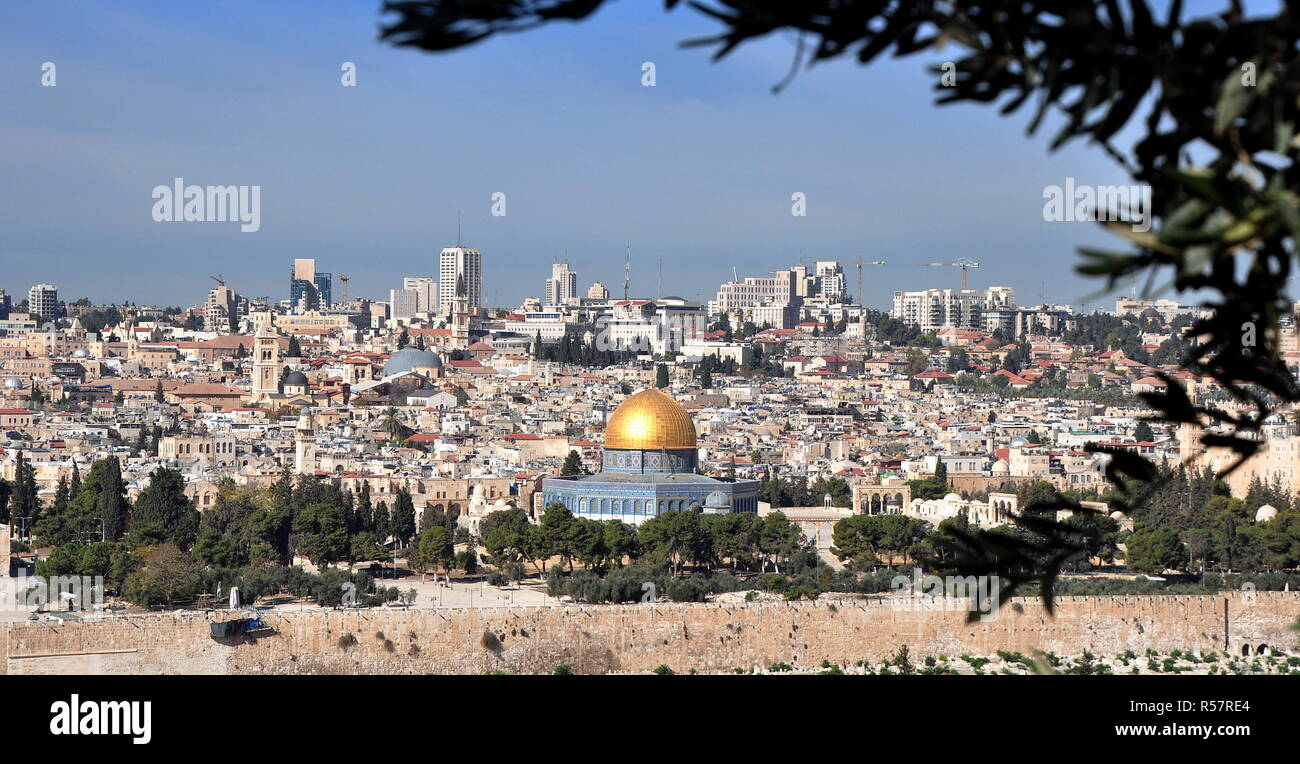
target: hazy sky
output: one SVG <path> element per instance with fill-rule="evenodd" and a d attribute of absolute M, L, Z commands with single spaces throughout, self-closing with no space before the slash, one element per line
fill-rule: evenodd
<path fill-rule="evenodd" d="M 620 292 L 625 240 L 633 244 L 633 292 L 654 297 L 661 257 L 664 293 L 700 300 L 737 268 L 744 277 L 788 266 L 799 258 L 885 259 L 887 267 L 866 269 L 866 304 L 886 308 L 893 290 L 958 285 L 960 272 L 915 264 L 966 257 L 982 262 L 971 285 L 1011 285 L 1023 305 L 1046 300 L 1078 304 L 1101 285 L 1073 275 L 1077 245 L 1122 247 L 1094 224 L 1043 222 L 1043 188 L 1072 176 L 1081 184 L 1125 183 L 1126 177 L 1099 152 L 1080 143 L 1049 155 L 1050 128 L 1026 140 L 1027 113 L 1002 119 L 988 106 L 935 106 L 928 64 L 946 60 L 945 53 L 860 66 L 843 61 L 806 70 L 779 96 L 770 90 L 788 72 L 793 40 L 777 36 L 711 64 L 704 49 L 678 49 L 677 42 L 718 29 L 686 8 L 665 14 L 659 2 L 617 2 L 582 24 L 558 25 L 441 55 L 394 48 L 377 42 L 378 3 L 238 2 L 109 4 L 83 1 L 5 4 L 0 22 L 0 287 L 22 297 L 33 282 L 56 282 L 64 299 L 124 300 L 189 306 L 201 302 L 216 272 L 244 295 L 286 298 L 290 259 L 315 256 L 319 269 L 350 274 L 350 295 L 384 298 L 404 275 L 433 275 L 437 250 L 455 242 L 458 208 L 464 211 L 464 242 L 483 251 L 485 302 L 510 306 L 540 292 L 551 262 L 567 249 L 583 292 L 595 279 Z M 179 176 L 198 184 L 261 185 L 261 231 L 246 234 L 230 223 L 154 223 L 151 190 Z M 358 86 L 342 88 L 340 65 L 356 62 Z M 807 194 L 807 216 L 791 216 L 791 193 Z M 644 60 L 657 66 L 657 87 L 640 85 Z M 57 65 L 57 87 L 41 87 L 41 65 Z M 507 216 L 491 216 L 491 194 L 506 193 Z"/>

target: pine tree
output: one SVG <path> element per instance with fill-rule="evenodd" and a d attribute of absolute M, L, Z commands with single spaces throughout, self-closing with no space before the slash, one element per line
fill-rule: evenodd
<path fill-rule="evenodd" d="M 570 450 L 565 460 L 561 470 L 561 476 L 574 476 L 586 474 L 583 466 L 580 454 L 575 450 Z"/>
<path fill-rule="evenodd" d="M 296 336 L 290 335 L 286 356 L 292 358 L 302 358 L 302 352 L 300 344 Z"/>
<path fill-rule="evenodd" d="M 185 483 L 180 471 L 159 467 L 151 473 L 149 483 L 140 494 L 130 512 L 131 531 L 141 530 L 146 533 L 161 534 L 162 538 L 185 550 L 192 546 L 197 535 L 199 523 L 199 514 L 192 502 L 185 494 Z"/>
<path fill-rule="evenodd" d="M 656 376 L 655 387 L 661 389 L 669 387 L 669 376 L 667 368 L 662 362 L 656 366 Z"/>

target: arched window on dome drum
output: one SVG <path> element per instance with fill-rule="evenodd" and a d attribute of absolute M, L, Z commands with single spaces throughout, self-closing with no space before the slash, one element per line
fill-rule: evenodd
<path fill-rule="evenodd" d="M 649 515 L 654 515 L 654 502 L 651 500 L 646 500 L 644 504 L 644 514 Z"/>

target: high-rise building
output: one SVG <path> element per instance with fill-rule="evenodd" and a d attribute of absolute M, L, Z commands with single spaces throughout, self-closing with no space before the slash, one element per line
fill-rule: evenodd
<path fill-rule="evenodd" d="M 332 297 L 332 284 L 333 274 L 328 272 L 317 272 L 313 280 L 317 299 L 317 303 L 314 307 L 320 309 L 326 309 L 332 306 L 333 302 Z"/>
<path fill-rule="evenodd" d="M 390 318 L 394 320 L 410 320 L 418 311 L 418 290 L 402 288 L 390 290 Z"/>
<path fill-rule="evenodd" d="M 319 307 L 319 294 L 316 279 L 315 260 L 308 258 L 298 258 L 293 261 L 291 268 L 290 291 L 290 310 L 311 310 Z"/>
<path fill-rule="evenodd" d="M 577 275 L 566 262 L 552 264 L 552 277 L 546 280 L 543 299 L 545 305 L 563 305 L 577 299 Z"/>
<path fill-rule="evenodd" d="M 457 284 L 463 282 L 465 299 L 471 312 L 476 311 L 481 305 L 481 253 L 476 249 L 463 247 L 459 245 L 442 249 L 439 255 L 439 305 L 448 311 L 456 297 Z"/>
<path fill-rule="evenodd" d="M 57 286 L 49 284 L 38 284 L 31 287 L 28 294 L 28 312 L 34 316 L 38 316 L 38 321 L 48 321 L 58 318 L 58 293 Z"/>
<path fill-rule="evenodd" d="M 0 290 L 0 320 L 7 319 L 12 309 L 12 303 L 11 298 L 4 290 Z"/>
<path fill-rule="evenodd" d="M 248 313 L 248 301 L 226 285 L 222 284 L 210 290 L 203 307 L 203 316 L 204 330 L 210 332 L 232 332 L 237 326 L 239 317 Z"/>
<path fill-rule="evenodd" d="M 1009 287 L 991 287 L 987 290 L 969 290 L 935 289 L 894 292 L 892 318 L 917 325 L 924 331 L 934 331 L 944 327 L 985 330 L 984 316 L 985 312 L 1015 307 L 1013 290 Z"/>
<path fill-rule="evenodd" d="M 426 276 L 409 276 L 403 278 L 403 289 L 414 290 L 417 296 L 416 313 L 436 313 L 438 304 L 438 283 L 436 279 Z"/>
<path fill-rule="evenodd" d="M 734 281 L 721 284 L 712 308 L 714 313 L 730 313 L 742 308 L 750 308 L 765 305 L 780 305 L 797 304 L 802 296 L 798 291 L 800 279 L 793 269 L 775 272 L 772 277 L 747 277 L 742 281 Z"/>
<path fill-rule="evenodd" d="M 839 263 L 835 261 L 816 261 L 817 295 L 828 303 L 840 303 L 845 299 L 846 285 L 845 275 Z"/>
<path fill-rule="evenodd" d="M 602 282 L 596 281 L 589 289 L 586 297 L 590 300 L 608 300 L 610 295 L 607 287 Z"/>

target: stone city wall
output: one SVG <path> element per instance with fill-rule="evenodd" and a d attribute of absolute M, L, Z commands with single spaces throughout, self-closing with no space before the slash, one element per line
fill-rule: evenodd
<path fill-rule="evenodd" d="M 782 662 L 815 667 L 824 660 L 843 665 L 886 659 L 905 643 L 914 655 L 988 655 L 1000 650 L 1027 652 L 1036 648 L 1064 655 L 1146 650 L 1257 651 L 1261 645 L 1300 651 L 1300 633 L 1290 628 L 1300 616 L 1300 592 L 1260 592 L 1186 596 L 1076 596 L 1059 598 L 1055 617 L 1048 616 L 1036 599 L 1016 599 L 989 622 L 966 623 L 966 611 L 942 610 L 942 599 L 907 600 L 908 610 L 879 599 L 847 603 L 685 604 L 449 609 L 303 610 L 263 614 L 272 631 L 264 635 L 217 640 L 208 635 L 213 613 L 185 612 L 118 617 L 99 621 L 19 622 L 0 625 L 1 670 L 11 674 L 62 673 L 270 674 L 551 672 L 559 664 L 569 664 L 576 673 L 643 672 L 664 664 L 676 671 L 724 672 Z"/>

